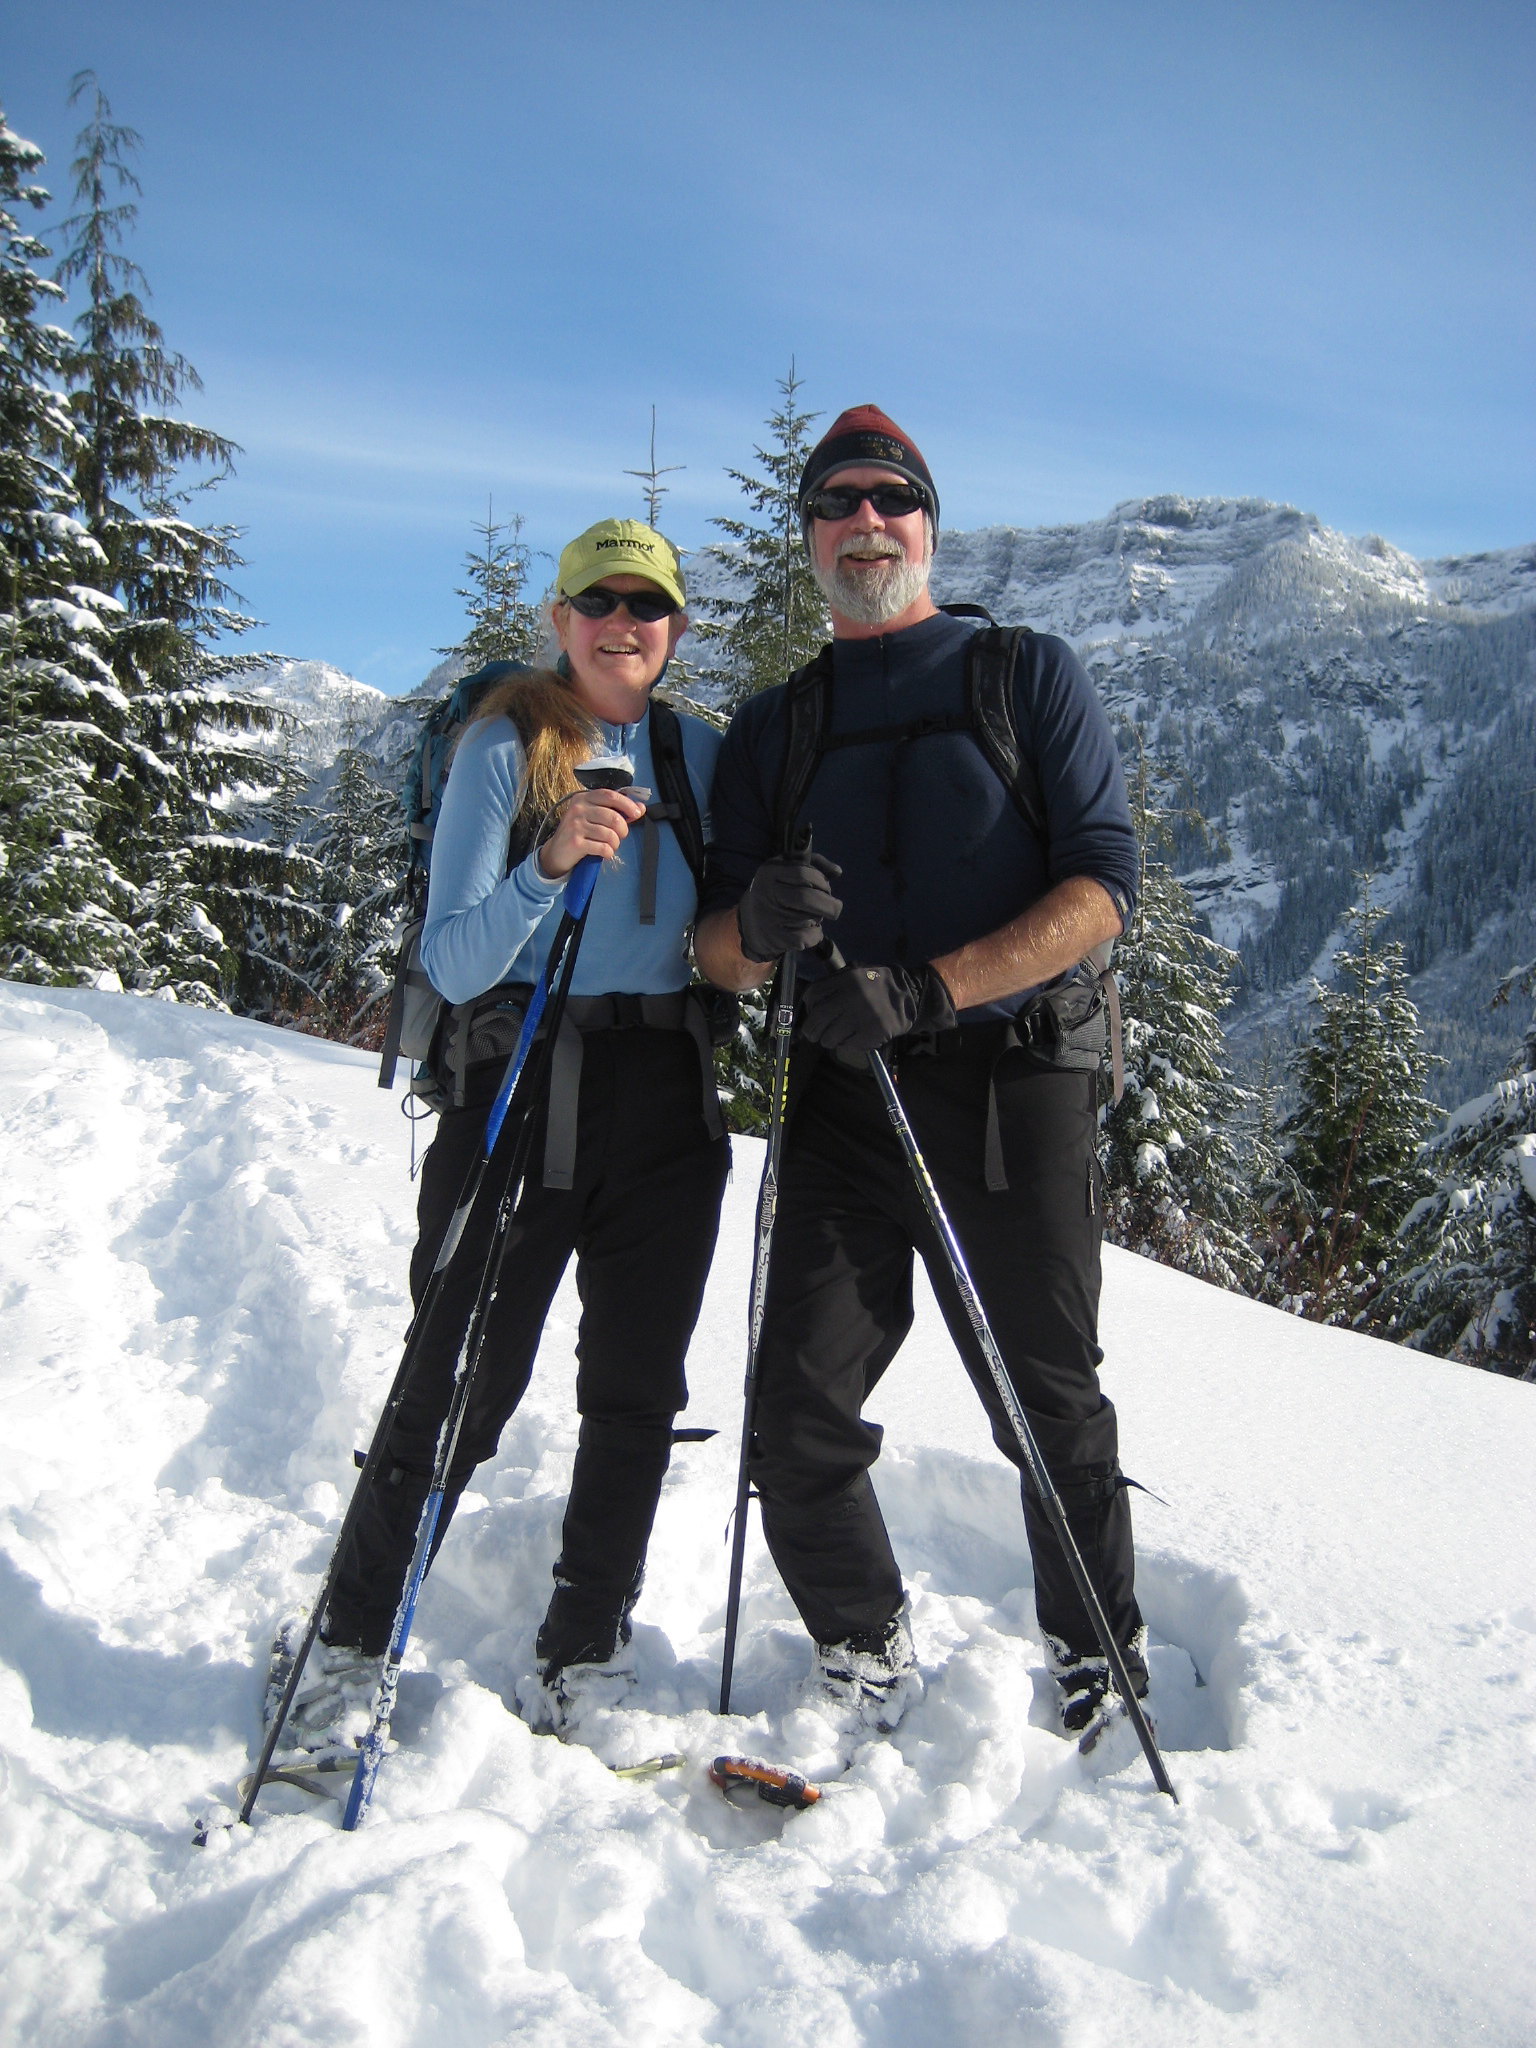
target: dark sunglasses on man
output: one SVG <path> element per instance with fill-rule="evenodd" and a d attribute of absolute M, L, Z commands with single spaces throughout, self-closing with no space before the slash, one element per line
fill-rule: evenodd
<path fill-rule="evenodd" d="M 928 506 L 928 495 L 915 485 L 899 482 L 885 482 L 867 486 L 829 484 L 818 489 L 808 500 L 808 510 L 815 519 L 829 522 L 843 520 L 853 515 L 867 500 L 881 517 L 905 516 Z"/>
<path fill-rule="evenodd" d="M 584 617 L 595 620 L 608 617 L 621 607 L 627 610 L 633 620 L 640 623 L 654 623 L 678 613 L 680 607 L 672 598 L 659 590 L 645 590 L 633 592 L 618 592 L 599 584 L 568 596 L 566 601 Z"/>

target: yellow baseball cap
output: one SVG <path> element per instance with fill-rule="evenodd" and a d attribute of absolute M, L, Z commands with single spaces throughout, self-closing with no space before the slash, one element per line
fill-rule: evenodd
<path fill-rule="evenodd" d="M 687 605 L 679 551 L 663 535 L 644 523 L 631 519 L 607 519 L 596 523 L 569 543 L 560 554 L 557 575 L 557 591 L 564 598 L 580 593 L 610 574 L 630 574 L 645 577 L 683 606 Z"/>

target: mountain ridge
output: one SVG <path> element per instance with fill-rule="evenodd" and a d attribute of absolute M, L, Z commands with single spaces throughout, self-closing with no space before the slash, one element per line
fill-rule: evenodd
<path fill-rule="evenodd" d="M 1514 1020 L 1486 1011 L 1498 974 L 1536 951 L 1536 657 L 1536 544 L 1420 561 L 1378 535 L 1346 536 L 1303 509 L 1263 499 L 1162 495 L 1120 502 L 1099 520 L 1032 528 L 1002 525 L 941 533 L 932 582 L 938 599 L 980 601 L 999 619 L 1059 634 L 1076 648 L 1100 689 L 1130 757 L 1142 743 L 1179 767 L 1212 830 L 1212 846 L 1183 831 L 1174 862 L 1215 936 L 1240 954 L 1243 982 L 1228 1034 L 1239 1061 L 1257 1065 L 1269 1040 L 1283 1051 L 1301 1026 L 1313 974 L 1325 975 L 1358 874 L 1368 870 L 1404 944 L 1430 1044 L 1449 1061 L 1440 1088 L 1451 1101 L 1489 1086 L 1519 1034 Z M 418 713 L 457 673 L 440 661 L 414 693 L 393 699 L 321 663 L 288 663 L 268 673 L 267 690 L 299 716 L 322 785 L 346 714 L 367 725 L 363 745 L 396 777 L 415 737 Z M 690 584 L 699 595 L 730 594 L 730 554 L 699 549 L 686 560 Z"/>

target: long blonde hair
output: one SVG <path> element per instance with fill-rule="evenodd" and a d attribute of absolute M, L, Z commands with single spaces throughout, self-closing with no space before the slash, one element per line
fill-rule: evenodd
<path fill-rule="evenodd" d="M 580 705 L 568 681 L 553 669 L 537 669 L 509 677 L 489 691 L 469 723 L 500 715 L 508 716 L 517 728 L 525 750 L 527 769 L 520 811 L 536 829 L 551 816 L 559 802 L 579 789 L 574 768 L 597 751 L 601 741 L 596 724 Z"/>

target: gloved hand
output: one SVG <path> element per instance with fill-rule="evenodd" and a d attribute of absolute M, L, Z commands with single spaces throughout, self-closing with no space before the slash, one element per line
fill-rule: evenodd
<path fill-rule="evenodd" d="M 742 949 L 747 959 L 766 964 L 789 951 L 810 950 L 822 942 L 824 922 L 838 918 L 844 906 L 829 886 L 841 876 L 841 866 L 820 854 L 779 855 L 762 863 L 737 907 Z"/>
<path fill-rule="evenodd" d="M 801 1005 L 802 1030 L 807 1038 L 832 1050 L 873 1051 L 897 1037 L 917 1031 L 939 1031 L 955 1027 L 957 1019 L 950 993 L 937 971 L 930 964 L 915 972 L 892 966 L 850 966 L 804 986 Z"/>

